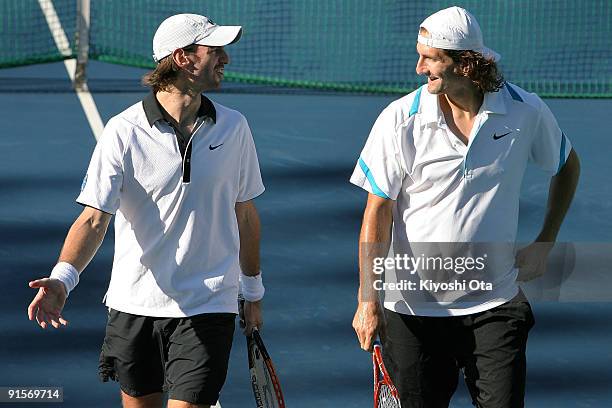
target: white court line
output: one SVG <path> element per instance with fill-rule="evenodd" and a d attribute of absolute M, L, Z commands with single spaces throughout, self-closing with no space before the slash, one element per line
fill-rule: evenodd
<path fill-rule="evenodd" d="M 44 15 L 51 33 L 54 39 L 57 48 L 63 56 L 68 56 L 72 54 L 70 44 L 51 0 L 38 0 L 39 5 Z M 98 140 L 103 131 L 104 125 L 94 100 L 85 82 L 82 89 L 75 91 L 77 95 L 92 131 L 96 140 Z M 74 82 L 74 78 L 76 66 L 76 59 L 63 60 L 65 67 L 72 84 Z M 221 408 L 219 401 L 213 408 Z"/>
<path fill-rule="evenodd" d="M 58 50 L 62 55 L 67 56 L 72 54 L 70 44 L 51 0 L 38 0 L 39 5 L 43 13 Z M 104 125 L 94 100 L 88 89 L 87 84 L 83 84 L 83 89 L 75 91 L 76 93 L 94 136 L 97 141 L 103 132 Z M 76 60 L 72 59 L 63 61 L 68 75 L 72 83 L 74 83 L 74 79 L 76 64 Z"/>

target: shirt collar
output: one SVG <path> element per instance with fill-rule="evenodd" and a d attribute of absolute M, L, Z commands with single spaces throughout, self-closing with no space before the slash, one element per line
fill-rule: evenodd
<path fill-rule="evenodd" d="M 421 124 L 439 123 L 438 124 L 442 122 L 443 115 L 439 105 L 439 101 L 437 95 L 431 94 L 427 91 L 427 86 L 423 85 L 424 89 L 421 93 L 421 102 L 419 105 L 419 113 L 421 117 Z"/>
<path fill-rule="evenodd" d="M 421 102 L 419 108 L 419 112 L 422 124 L 441 123 L 443 116 L 439 103 L 438 96 L 433 94 L 430 94 L 425 87 L 421 96 Z M 506 108 L 502 92 L 489 92 L 485 93 L 482 105 L 480 109 L 480 113 L 485 113 L 506 114 Z"/>
<path fill-rule="evenodd" d="M 148 122 L 151 127 L 159 120 L 166 120 L 163 108 L 159 103 L 153 92 L 151 92 L 142 100 L 144 112 Z M 212 101 L 202 94 L 201 97 L 201 104 L 199 108 L 197 116 L 200 117 L 208 117 L 216 124 L 216 110 Z"/>
<path fill-rule="evenodd" d="M 506 114 L 506 108 L 502 92 L 498 91 L 496 92 L 488 92 L 484 94 L 483 106 L 481 106 L 481 112 L 500 114 Z"/>

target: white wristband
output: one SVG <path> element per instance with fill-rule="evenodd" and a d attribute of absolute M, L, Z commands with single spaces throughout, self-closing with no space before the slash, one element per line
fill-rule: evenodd
<path fill-rule="evenodd" d="M 265 289 L 262 282 L 262 276 L 261 271 L 258 275 L 252 276 L 247 276 L 240 272 L 239 280 L 241 292 L 243 296 L 246 301 L 253 302 L 258 301 L 262 299 L 265 293 Z"/>
<path fill-rule="evenodd" d="M 76 287 L 79 281 L 79 273 L 77 269 L 69 263 L 65 262 L 58 262 L 52 270 L 50 277 L 56 279 L 60 280 L 64 285 L 66 289 L 67 294 Z"/>

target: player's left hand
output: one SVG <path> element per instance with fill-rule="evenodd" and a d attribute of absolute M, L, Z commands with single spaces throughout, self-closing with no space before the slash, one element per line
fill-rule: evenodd
<path fill-rule="evenodd" d="M 554 245 L 554 242 L 535 242 L 517 251 L 515 259 L 515 267 L 519 268 L 519 271 L 517 280 L 522 281 L 528 281 L 540 277 L 546 272 L 547 258 Z"/>
<path fill-rule="evenodd" d="M 240 324 L 243 329 L 243 333 L 247 336 L 251 334 L 254 328 L 260 329 L 263 325 L 262 310 L 262 300 L 254 302 L 245 301 L 241 316 L 240 317 Z"/>

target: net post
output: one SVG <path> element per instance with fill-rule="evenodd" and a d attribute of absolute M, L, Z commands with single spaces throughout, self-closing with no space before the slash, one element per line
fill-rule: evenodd
<path fill-rule="evenodd" d="M 87 90 L 87 79 L 86 70 L 88 62 L 89 44 L 90 14 L 90 0 L 77 0 L 77 24 L 76 37 L 75 41 L 76 45 L 77 60 L 76 65 L 73 86 L 76 91 Z"/>

